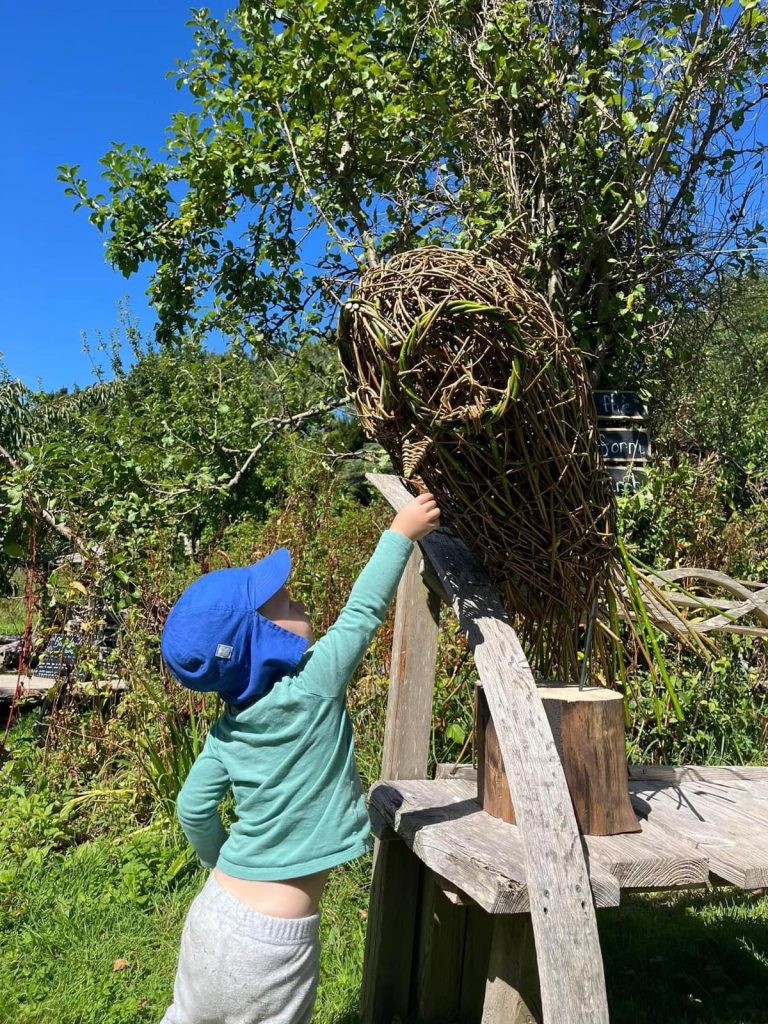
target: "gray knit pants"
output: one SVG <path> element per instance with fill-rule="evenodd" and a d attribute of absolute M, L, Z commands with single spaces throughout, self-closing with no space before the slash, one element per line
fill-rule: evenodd
<path fill-rule="evenodd" d="M 278 918 L 259 913 L 222 888 L 211 872 L 204 887 L 191 905 L 183 928 L 173 1001 L 160 1024 L 309 1024 L 316 996 L 319 965 L 319 913 L 303 918 Z"/>

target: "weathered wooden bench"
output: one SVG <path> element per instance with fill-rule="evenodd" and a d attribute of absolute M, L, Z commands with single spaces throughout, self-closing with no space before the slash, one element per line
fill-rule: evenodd
<path fill-rule="evenodd" d="M 622 891 L 685 888 L 723 882 L 749 889 L 768 885 L 768 769 L 632 767 L 627 784 L 636 831 L 612 835 L 582 835 L 544 702 L 516 636 L 482 566 L 456 536 L 441 528 L 425 537 L 414 550 L 399 586 L 381 780 L 370 789 L 369 808 L 377 837 L 367 931 L 361 1014 L 365 1024 L 418 1021 L 428 1024 L 536 1024 L 600 1024 L 609 1020 L 598 934 L 595 909 L 618 906 Z M 472 767 L 439 766 L 436 779 L 426 778 L 441 602 L 451 605 L 468 638 L 506 772 L 516 825 L 488 813 L 479 797 L 477 773 Z M 368 478 L 397 510 L 412 497 L 397 477 L 369 474 Z"/>

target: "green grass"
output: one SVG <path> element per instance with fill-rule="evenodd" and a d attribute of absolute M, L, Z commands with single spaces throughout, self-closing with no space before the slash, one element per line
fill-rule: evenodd
<path fill-rule="evenodd" d="M 603 948 L 612 1024 L 768 1024 L 768 898 L 730 889 L 628 896 L 623 907 L 602 911 L 598 917 Z"/>
<path fill-rule="evenodd" d="M 132 1024 L 159 1021 L 170 1001 L 181 929 L 186 909 L 207 876 L 198 870 L 172 888 L 157 878 L 126 850 L 103 838 L 58 855 L 49 855 L 41 864 L 26 864 L 17 872 L 5 871 L 0 882 L 0 1023 L 7 1024 Z M 367 906 L 367 860 L 335 874 L 326 895 L 322 929 L 321 983 L 315 1019 L 324 1024 L 347 1024 L 355 1019 L 365 928 L 360 913 Z M 129 964 L 117 972 L 112 966 L 121 959 Z"/>
<path fill-rule="evenodd" d="M 0 1023 L 5 1024 L 135 1024 L 159 1021 L 170 999 L 180 932 L 187 906 L 204 881 L 205 873 L 198 870 L 170 887 L 151 869 L 154 861 L 138 858 L 127 846 L 103 838 L 4 874 L 0 887 Z M 625 907 L 603 912 L 599 916 L 613 1024 L 768 1024 L 768 899 L 724 890 L 705 894 L 672 894 L 631 897 Z M 361 976 L 370 862 L 368 857 L 334 872 L 323 902 L 321 977 L 315 1024 L 354 1024 Z M 112 970 L 116 959 L 129 962 L 123 970 Z"/>
<path fill-rule="evenodd" d="M 194 880 L 172 891 L 139 891 L 127 873 L 119 852 L 109 841 L 101 840 L 76 848 L 61 858 L 53 855 L 37 866 L 26 865 L 0 893 L 0 1021 L 19 1024 L 97 1024 L 123 1024 L 160 1019 L 173 978 L 173 965 L 181 923 L 194 889 Z M 126 959 L 130 966 L 120 972 L 112 969 L 117 959 Z"/>

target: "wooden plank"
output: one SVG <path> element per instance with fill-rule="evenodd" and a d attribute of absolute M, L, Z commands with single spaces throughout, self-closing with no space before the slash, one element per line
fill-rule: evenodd
<path fill-rule="evenodd" d="M 425 584 L 420 573 L 422 554 L 415 545 L 399 583 L 396 599 L 395 622 L 384 743 L 382 772 L 394 778 L 426 776 L 431 725 L 440 603 L 439 599 Z M 410 1007 L 411 977 L 419 863 L 401 840 L 377 839 L 374 850 L 374 874 L 369 904 L 362 995 L 363 1020 L 368 1024 L 377 1024 L 399 1012 L 404 1018 Z"/>
<path fill-rule="evenodd" d="M 415 1007 L 418 1019 L 433 1024 L 448 1024 L 456 1020 L 459 1010 L 462 974 L 462 965 L 466 920 L 465 907 L 454 905 L 446 898 L 432 872 L 425 866 L 421 894 L 420 923 L 419 927 Z"/>
<path fill-rule="evenodd" d="M 445 897 L 455 906 L 478 907 L 477 903 L 454 883 L 430 868 L 428 869 Z M 369 810 L 373 831 L 378 839 L 393 839 L 400 838 L 378 809 L 374 806 L 370 806 Z"/>
<path fill-rule="evenodd" d="M 365 962 L 361 998 L 361 1019 L 364 1024 L 380 1024 L 398 1016 L 405 1020 L 409 1011 L 418 892 L 421 867 L 418 860 L 402 840 L 395 838 L 378 841 L 375 851 L 365 946 Z"/>
<path fill-rule="evenodd" d="M 469 641 L 496 727 L 517 815 L 539 964 L 543 1010 L 547 1024 L 609 1024 L 603 967 L 593 900 L 584 898 L 591 884 L 565 778 L 534 679 L 516 635 L 482 565 L 460 539 L 442 527 L 424 537 L 419 544 L 440 579 Z M 414 498 L 397 476 L 365 474 L 396 510 Z"/>
<path fill-rule="evenodd" d="M 598 864 L 617 879 L 622 889 L 659 889 L 686 888 L 706 884 L 709 878 L 709 860 L 707 854 L 695 843 L 681 836 L 672 834 L 653 822 L 640 820 L 640 833 L 605 836 L 584 836 L 591 863 Z"/>
<path fill-rule="evenodd" d="M 495 822 L 480 809 L 472 793 L 451 784 L 452 792 L 447 793 L 434 789 L 420 791 L 409 781 L 392 782 L 382 781 L 375 784 L 369 792 L 369 811 L 374 831 L 379 831 L 382 823 L 390 825 L 398 835 L 429 868 L 438 873 L 474 900 L 488 913 L 507 913 L 524 912 L 528 907 L 521 845 L 516 834 L 495 842 L 492 831 L 485 833 L 471 821 L 467 824 L 465 818 L 481 814 L 491 822 Z M 479 843 L 473 850 L 472 842 Z"/>
<path fill-rule="evenodd" d="M 472 792 L 477 793 L 477 787 L 478 769 L 469 764 L 437 763 L 435 780 L 460 780 L 475 783 Z M 459 905 L 474 907 L 478 906 L 476 902 L 453 883 L 433 871 L 446 897 Z"/>
<path fill-rule="evenodd" d="M 717 813 L 736 814 L 740 820 L 752 823 L 760 827 L 768 829 L 768 794 L 764 785 L 755 785 L 745 782 L 725 786 L 709 783 L 686 784 L 679 788 L 690 798 L 702 801 Z"/>
<path fill-rule="evenodd" d="M 438 780 L 455 780 L 472 781 L 477 782 L 478 774 L 477 768 L 472 765 L 445 763 L 438 763 L 436 767 L 436 773 L 435 778 Z"/>
<path fill-rule="evenodd" d="M 536 951 L 530 914 L 511 916 L 498 916 L 494 918 L 492 939 L 488 965 L 488 975 L 481 1024 L 539 1024 L 542 1020 L 540 987 L 536 967 Z"/>
<path fill-rule="evenodd" d="M 519 828 L 492 817 L 482 810 L 476 800 L 476 786 L 472 781 L 384 780 L 373 785 L 369 794 L 369 810 L 374 830 L 383 835 L 385 826 L 391 827 L 426 865 L 490 913 L 523 913 L 529 910 L 530 902 L 525 879 L 525 860 Z M 618 906 L 620 897 L 619 882 L 596 861 L 592 865 L 591 884 L 592 894 L 597 906 Z"/>
<path fill-rule="evenodd" d="M 652 822 L 640 819 L 640 833 L 609 836 L 582 836 L 587 851 L 591 872 L 601 871 L 613 877 L 621 888 L 647 889 L 687 888 L 706 884 L 709 877 L 709 860 L 705 851 L 695 843 L 682 836 L 673 834 Z M 475 792 L 476 770 L 469 766 L 459 766 L 461 771 L 451 779 L 450 771 L 457 766 L 440 764 L 437 772 L 451 785 L 461 784 L 462 788 L 454 790 L 456 795 L 462 793 L 465 799 L 471 799 Z M 422 797 L 421 802 L 444 802 L 446 797 L 435 792 L 428 798 Z M 408 806 L 402 805 L 403 812 L 409 814 L 420 805 L 417 800 L 408 800 Z M 614 905 L 598 899 L 596 906 Z M 448 882 L 456 889 L 455 879 Z"/>
<path fill-rule="evenodd" d="M 69 692 L 87 695 L 95 690 L 100 694 L 110 692 L 124 692 L 128 688 L 125 680 L 114 678 L 96 681 L 73 680 L 64 682 L 49 678 L 22 676 L 20 681 L 17 672 L 0 674 L 0 702 L 12 701 L 17 693 L 17 684 L 20 682 L 19 698 L 28 698 L 43 699 L 50 690 L 57 686 L 65 685 Z"/>
<path fill-rule="evenodd" d="M 421 555 L 419 567 L 419 571 L 424 584 L 437 596 L 441 603 L 447 604 L 450 609 L 451 603 L 443 587 L 442 583 L 427 560 Z"/>
<path fill-rule="evenodd" d="M 647 815 L 650 822 L 698 844 L 708 857 L 712 873 L 744 889 L 759 888 L 768 885 L 768 820 L 754 814 L 754 807 L 748 807 L 734 797 L 729 804 L 722 801 L 722 792 L 716 795 L 701 788 L 634 780 L 629 784 L 633 803 L 639 813 Z"/>
<path fill-rule="evenodd" d="M 751 821 L 760 826 L 768 827 L 768 786 L 758 781 L 738 780 L 723 782 L 711 779 L 703 781 L 686 781 L 676 786 L 687 799 L 703 801 L 704 805 L 717 812 L 737 814 L 743 820 Z"/>
<path fill-rule="evenodd" d="M 669 784 L 687 784 L 699 782 L 707 782 L 730 786 L 741 783 L 755 784 L 768 783 L 768 766 L 679 766 L 657 765 L 641 766 L 629 765 L 629 775 L 631 780 L 644 781 L 657 781 Z"/>
<path fill-rule="evenodd" d="M 419 547 L 415 545 L 398 586 L 381 776 L 388 778 L 426 778 L 432 718 L 432 707 L 439 629 L 440 600 L 424 583 L 420 571 L 422 556 Z"/>

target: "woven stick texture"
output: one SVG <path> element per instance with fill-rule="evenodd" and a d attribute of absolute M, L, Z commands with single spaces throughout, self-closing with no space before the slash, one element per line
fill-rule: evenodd
<path fill-rule="evenodd" d="M 400 254 L 362 277 L 355 295 L 342 307 L 338 331 L 339 352 L 348 387 L 366 434 L 385 447 L 396 471 L 437 496 L 445 525 L 455 531 L 481 560 L 518 629 L 535 674 L 573 682 L 579 677 L 585 645 L 589 641 L 606 682 L 613 682 L 615 660 L 600 629 L 589 629 L 590 617 L 608 621 L 607 597 L 618 592 L 621 573 L 615 533 L 615 504 L 600 452 L 595 406 L 583 360 L 563 324 L 553 314 L 544 299 L 502 263 L 485 254 L 427 247 Z"/>

